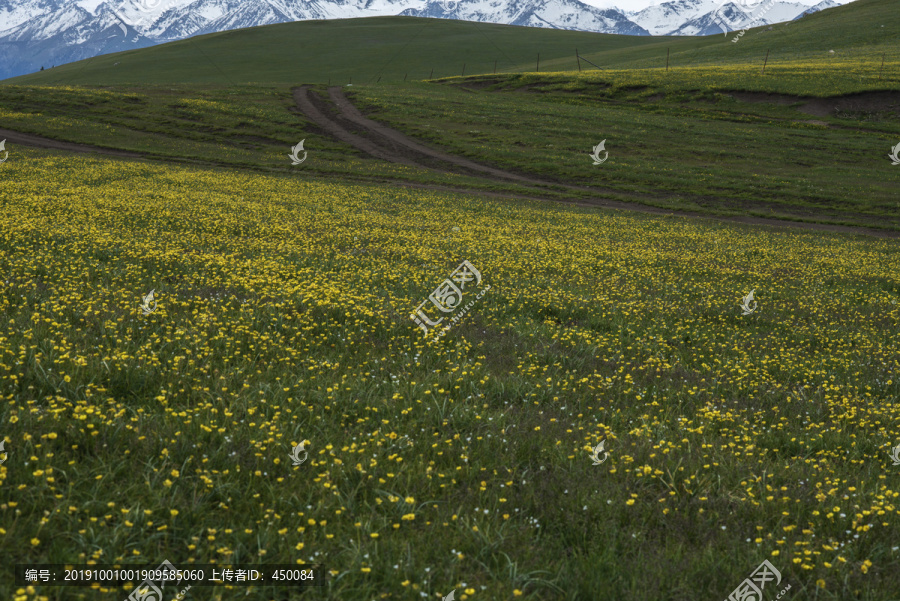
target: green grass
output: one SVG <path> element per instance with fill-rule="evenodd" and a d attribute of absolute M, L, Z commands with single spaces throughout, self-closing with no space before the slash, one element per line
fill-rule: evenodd
<path fill-rule="evenodd" d="M 479 161 L 556 180 L 645 195 L 643 203 L 664 208 L 777 217 L 809 221 L 874 225 L 897 229 L 900 182 L 886 155 L 900 138 L 900 118 L 877 114 L 846 114 L 839 117 L 816 117 L 800 112 L 796 106 L 753 105 L 730 98 L 728 80 L 719 85 L 699 83 L 693 72 L 674 75 L 664 84 L 640 74 L 615 72 L 574 78 L 572 74 L 530 75 L 485 78 L 500 83 L 476 93 L 428 84 L 355 89 L 354 97 L 380 119 L 444 149 Z M 599 168 L 591 165 L 587 153 L 603 138 L 611 158 Z M 773 76 L 783 82 L 792 82 L 790 75 Z M 740 88 L 753 87 L 749 76 Z"/>
<path fill-rule="evenodd" d="M 714 215 L 770 217 L 789 220 L 898 229 L 898 175 L 886 157 L 900 137 L 898 116 L 874 109 L 822 117 L 801 113 L 802 100 L 784 106 L 739 102 L 731 94 L 741 90 L 810 94 L 827 83 L 842 91 L 895 86 L 891 81 L 860 85 L 851 78 L 831 79 L 813 72 L 776 66 L 764 76 L 747 67 L 682 69 L 668 74 L 652 71 L 530 74 L 453 78 L 436 83 L 413 82 L 345 88 L 355 102 L 383 121 L 431 145 L 474 160 L 553 181 L 597 188 L 600 193 L 546 189 L 541 192 L 551 198 L 576 201 L 595 196 L 661 208 Z M 389 164 L 369 157 L 320 133 L 295 112 L 289 87 L 193 88 L 160 86 L 112 88 L 2 86 L 2 118 L 6 127 L 68 141 L 146 153 L 157 160 L 203 163 L 245 171 L 290 174 L 298 178 L 340 178 L 361 181 L 399 181 L 528 195 L 535 191 L 516 185 Z M 304 138 L 311 157 L 299 169 L 286 160 L 289 148 Z M 604 138 L 611 158 L 601 167 L 591 166 L 588 151 Z M 481 88 L 476 92 L 459 89 L 457 83 Z"/>
<path fill-rule="evenodd" d="M 405 76 L 418 80 L 437 77 L 466 73 L 493 72 L 495 60 L 499 71 L 534 70 L 538 52 L 547 60 L 569 57 L 570 68 L 575 68 L 575 47 L 583 54 L 602 48 L 617 48 L 656 43 L 652 38 L 540 29 L 460 21 L 406 17 L 376 17 L 328 21 L 304 21 L 216 33 L 154 47 L 101 56 L 33 74 L 5 80 L 10 83 L 47 84 L 159 84 L 182 83 L 232 85 L 247 83 L 266 84 L 332 83 L 336 84 L 384 81 L 402 81 Z"/>
<path fill-rule="evenodd" d="M 898 251 L 893 241 L 745 227 L 359 185 L 309 183 L 278 175 L 129 162 L 28 150 L 4 166 L 5 192 L 0 209 L 0 421 L 8 455 L 0 471 L 0 525 L 8 563 L 107 563 L 318 562 L 332 572 L 328 586 L 302 593 L 195 588 L 187 599 L 331 599 L 344 601 L 438 599 L 455 589 L 459 600 L 723 599 L 766 557 L 780 570 L 793 600 L 896 599 L 898 471 L 887 458 L 898 428 Z M 474 263 L 491 289 L 447 336 L 428 340 L 407 316 L 464 258 Z M 30 593 L 0 579 L 2 599 L 50 601 L 125 598 L 127 589 L 103 595 L 82 589 L 38 587 Z M 288 464 L 288 450 L 305 438 L 311 459 L 298 469 Z M 602 467 L 592 466 L 586 451 L 604 438 L 610 455 Z M 737 303 L 753 288 L 760 306 L 744 317 Z M 141 316 L 140 299 L 155 288 L 158 310 Z"/>
<path fill-rule="evenodd" d="M 745 65 L 752 64 L 761 67 L 766 53 L 770 51 L 769 60 L 823 64 L 835 59 L 848 58 L 853 60 L 876 57 L 880 61 L 883 53 L 894 62 L 894 73 L 897 77 L 898 45 L 900 38 L 900 26 L 895 3 L 889 0 L 857 0 L 851 3 L 816 13 L 795 21 L 751 28 L 735 42 L 738 32 L 700 37 L 659 38 L 659 44 L 636 46 L 632 48 L 613 48 L 585 56 L 602 67 L 611 69 L 632 68 L 665 68 L 666 48 L 671 48 L 670 67 Z M 830 57 L 829 50 L 836 50 L 836 57 Z"/>
<path fill-rule="evenodd" d="M 39 85 L 212 84 L 216 85 L 327 83 L 366 83 L 428 79 L 466 74 L 493 74 L 495 62 L 498 72 L 516 73 L 535 71 L 540 53 L 542 71 L 577 70 L 575 51 L 605 69 L 664 68 L 668 49 L 671 68 L 707 65 L 761 65 L 768 51 L 772 62 L 791 62 L 822 66 L 846 59 L 878 61 L 886 54 L 888 72 L 900 78 L 900 25 L 894 0 L 857 0 L 853 3 L 808 16 L 798 21 L 751 29 L 734 44 L 735 33 L 697 37 L 626 36 L 530 28 L 450 20 L 394 17 L 298 22 L 216 33 L 153 47 L 100 56 L 11 79 L 7 83 Z M 584 62 L 581 68 L 594 69 Z M 834 48 L 835 58 L 827 53 Z"/>
<path fill-rule="evenodd" d="M 894 240 L 737 225 L 401 188 L 397 181 L 524 194 L 518 186 L 385 164 L 321 135 L 292 110 L 291 85 L 355 78 L 350 97 L 372 116 L 452 153 L 544 178 L 605 189 L 601 197 L 713 215 L 760 216 L 899 229 L 900 171 L 885 156 L 900 139 L 898 116 L 871 108 L 812 118 L 794 106 L 740 102 L 728 97 L 741 90 L 818 97 L 898 89 L 897 14 L 890 2 L 862 0 L 769 32 L 751 31 L 735 44 L 717 38 L 664 40 L 396 18 L 290 24 L 226 33 L 64 66 L 0 85 L 0 122 L 5 128 L 150 155 L 151 161 L 127 161 L 12 146 L 0 174 L 0 435 L 7 453 L 0 470 L 0 532 L 6 564 L 63 563 L 319 563 L 331 572 L 326 587 L 308 590 L 193 588 L 186 601 L 438 600 L 455 588 L 457 601 L 724 599 L 766 558 L 782 572 L 782 585 L 763 594 L 793 601 L 897 601 L 899 486 L 888 452 L 900 442 L 899 253 Z M 490 290 L 444 338 L 426 338 L 408 316 L 464 258 L 480 269 Z M 129 592 L 12 585 L 8 572 L 0 577 L 0 599 L 18 601 L 122 600 Z M 583 55 L 615 70 L 574 72 L 575 42 Z M 291 446 L 308 440 L 309 461 L 297 469 L 287 463 Z M 605 137 L 611 158 L 595 168 L 586 153 Z M 309 159 L 291 168 L 288 149 L 305 137 Z M 587 451 L 605 439 L 609 460 L 594 467 Z M 489 74 L 496 54 L 504 74 L 457 77 L 457 66 Z M 763 50 L 777 34 L 783 42 L 761 74 Z M 759 309 L 744 316 L 738 302 L 753 289 Z M 159 308 L 145 317 L 138 306 L 152 288 Z M 655 62 L 669 44 L 673 49 L 670 73 Z M 578 201 L 580 193 L 545 189 L 545 196 Z M 537 51 L 550 73 L 530 73 Z M 889 52 L 882 78 L 878 52 Z"/>
<path fill-rule="evenodd" d="M 723 37 L 660 39 L 519 28 L 441 20 L 390 18 L 303 22 L 228 32 L 95 59 L 12 80 L 0 87 L 0 117 L 8 128 L 65 140 L 145 153 L 153 159 L 307 177 L 375 182 L 395 181 L 525 195 L 535 191 L 516 185 L 383 163 L 322 135 L 295 113 L 289 87 L 302 83 L 350 80 L 350 64 L 358 74 L 351 96 L 382 120 L 435 146 L 511 170 L 565 183 L 598 187 L 602 198 L 711 215 L 752 216 L 897 230 L 898 179 L 885 156 L 900 136 L 897 114 L 875 107 L 818 116 L 802 113 L 803 97 L 831 97 L 865 93 L 900 94 L 900 55 L 896 49 L 900 15 L 882 0 L 862 0 L 791 23 L 751 30 L 735 44 Z M 798 97 L 794 105 L 752 104 L 733 99 L 736 92 L 768 92 Z M 632 64 L 640 68 L 575 71 L 570 49 L 575 47 L 600 65 Z M 489 71 L 483 58 L 502 51 L 498 74 L 457 77 L 455 64 L 467 63 L 467 72 Z M 311 157 L 299 170 L 285 163 L 287 150 L 304 138 Z M 588 150 L 605 138 L 613 158 L 598 169 L 586 163 Z M 579 202 L 594 195 L 555 187 L 539 191 L 548 198 Z M 670 71 L 647 61 L 664 46 L 673 46 Z M 541 51 L 542 73 L 534 73 L 530 56 Z M 429 64 L 435 65 L 434 82 L 421 83 Z M 764 47 L 771 52 L 763 74 Z M 459 90 L 457 84 L 478 88 L 477 92 Z"/>

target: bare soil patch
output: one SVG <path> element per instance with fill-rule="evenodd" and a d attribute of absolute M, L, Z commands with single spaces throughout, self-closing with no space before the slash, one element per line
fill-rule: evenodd
<path fill-rule="evenodd" d="M 551 90 L 542 89 L 548 87 L 553 84 L 543 83 L 532 83 L 530 84 L 525 84 L 519 87 L 515 88 L 516 92 L 547 93 Z"/>
<path fill-rule="evenodd" d="M 127 151 L 106 148 L 84 144 L 65 142 L 31 134 L 17 132 L 5 129 L 0 129 L 0 139 L 5 139 L 11 144 L 19 144 L 25 146 L 85 153 L 96 153 L 114 156 L 130 158 L 142 158 L 146 155 Z"/>
<path fill-rule="evenodd" d="M 755 103 L 759 102 L 786 106 L 801 103 L 800 111 L 814 116 L 825 117 L 839 112 L 860 113 L 892 113 L 900 115 L 900 91 L 877 91 L 822 98 L 758 92 L 731 92 L 732 96 L 741 101 Z"/>
<path fill-rule="evenodd" d="M 760 92 L 731 92 L 730 95 L 742 102 L 775 104 L 780 105 L 790 105 L 810 99 L 808 98 L 800 97 L 788 95 Z"/>
<path fill-rule="evenodd" d="M 469 90 L 478 91 L 496 84 L 500 83 L 500 80 L 496 79 L 487 79 L 481 80 L 469 81 L 457 84 L 450 84 L 456 87 Z"/>

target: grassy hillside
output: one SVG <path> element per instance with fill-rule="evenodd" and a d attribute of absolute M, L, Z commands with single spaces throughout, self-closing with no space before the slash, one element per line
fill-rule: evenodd
<path fill-rule="evenodd" d="M 598 197 L 646 206 L 714 215 L 762 217 L 900 230 L 900 170 L 892 166 L 886 155 L 900 139 L 900 116 L 887 105 L 900 106 L 900 95 L 872 98 L 869 104 L 852 99 L 839 111 L 809 114 L 799 96 L 787 96 L 782 104 L 745 102 L 736 88 L 806 94 L 898 88 L 897 80 L 813 72 L 778 65 L 763 77 L 755 67 L 688 68 L 667 75 L 659 70 L 507 75 L 449 79 L 442 83 L 410 82 L 345 88 L 356 103 L 373 116 L 431 145 L 485 164 L 596 190 L 543 190 L 546 197 L 578 201 Z M 236 170 L 278 173 L 299 179 L 319 178 L 361 181 L 399 181 L 532 195 L 514 182 L 480 179 L 469 174 L 427 170 L 375 159 L 331 137 L 294 110 L 290 88 L 179 86 L 132 87 L 127 90 L 15 86 L 0 86 L 0 122 L 12 129 L 72 142 L 143 153 L 156 160 L 200 162 Z M 590 165 L 589 149 L 606 138 L 611 160 L 599 168 Z M 287 151 L 302 139 L 311 155 L 301 168 L 291 167 Z"/>
<path fill-rule="evenodd" d="M 110 85 L 187 83 L 229 85 L 248 83 L 271 84 L 373 82 L 402 80 L 459 75 L 483 73 L 503 72 L 528 72 L 536 70 L 538 53 L 541 58 L 541 70 L 559 71 L 576 70 L 575 50 L 603 68 L 665 68 L 666 50 L 670 49 L 670 68 L 701 65 L 749 64 L 761 65 L 766 52 L 771 50 L 770 62 L 800 61 L 821 67 L 859 59 L 880 61 L 883 53 L 894 68 L 900 64 L 900 16 L 895 0 L 861 0 L 788 23 L 751 29 L 734 44 L 735 33 L 702 37 L 641 37 L 539 29 L 448 20 L 395 17 L 299 22 L 217 33 L 155 47 L 96 57 L 5 81 L 9 83 Z"/>
<path fill-rule="evenodd" d="M 750 64 L 761 66 L 767 51 L 771 51 L 769 62 L 800 62 L 819 65 L 828 65 L 862 59 L 880 61 L 883 53 L 889 63 L 900 64 L 900 13 L 896 0 L 857 0 L 849 4 L 819 12 L 796 21 L 752 28 L 735 42 L 739 32 L 696 38 L 677 39 L 668 37 L 655 45 L 647 44 L 630 48 L 612 48 L 589 58 L 601 66 L 612 68 L 657 68 L 665 66 L 665 47 L 671 47 L 670 66 L 682 66 Z M 829 55 L 829 50 L 835 50 L 835 56 Z"/>
<path fill-rule="evenodd" d="M 603 197 L 662 209 L 898 229 L 899 173 L 885 158 L 900 136 L 900 58 L 892 48 L 882 67 L 880 55 L 900 28 L 900 12 L 888 10 L 883 0 L 864 0 L 768 30 L 753 30 L 732 44 L 721 37 L 664 40 L 485 25 L 452 21 L 402 18 L 296 23 L 223 33 L 66 66 L 0 86 L 0 126 L 62 140 L 138 152 L 159 160 L 200 162 L 227 168 L 359 181 L 397 181 L 524 194 L 519 185 L 415 168 L 374 159 L 331 137 L 297 113 L 290 87 L 305 81 L 350 81 L 352 62 L 358 74 L 348 92 L 378 118 L 431 144 L 490 165 L 602 190 Z M 402 81 L 402 74 L 415 63 L 423 77 L 427 63 L 466 66 L 466 71 L 489 70 L 474 57 L 504 48 L 529 62 L 506 61 L 506 67 L 528 72 L 492 75 L 447 75 L 436 68 L 432 82 Z M 613 62 L 649 60 L 640 53 L 661 54 L 664 44 L 676 44 L 669 73 L 662 67 L 578 71 L 571 50 Z M 600 169 L 584 168 L 588 150 L 602 139 L 608 139 L 612 160 Z M 312 158 L 298 171 L 285 162 L 286 150 L 305 139 Z M 809 107 L 802 98 L 866 93 L 849 103 Z M 596 196 L 596 192 L 548 189 L 544 198 L 579 200 Z M 762 44 L 779 30 L 785 41 L 773 49 L 763 74 Z M 749 102 L 744 92 L 779 93 L 778 104 Z M 834 56 L 809 54 L 824 39 L 837 50 Z M 543 72 L 535 73 L 529 56 L 540 47 Z M 83 86 L 50 84 L 66 80 L 86 82 Z M 269 83 L 229 85 L 250 78 Z M 693 67 L 678 63 L 690 56 Z"/>
<path fill-rule="evenodd" d="M 493 73 L 495 60 L 499 71 L 535 71 L 538 52 L 542 62 L 557 59 L 557 67 L 567 62 L 568 68 L 576 70 L 575 47 L 584 54 L 610 48 L 631 47 L 656 43 L 652 38 L 540 29 L 449 20 L 402 17 L 381 17 L 328 21 L 305 21 L 217 33 L 149 48 L 102 56 L 7 81 L 32 84 L 91 84 L 95 85 L 192 83 L 228 85 L 245 83 L 276 84 L 311 82 L 356 83 L 402 80 L 407 73 L 412 79 L 426 79 L 434 72 L 434 77 L 462 74 L 464 65 L 467 73 Z"/>

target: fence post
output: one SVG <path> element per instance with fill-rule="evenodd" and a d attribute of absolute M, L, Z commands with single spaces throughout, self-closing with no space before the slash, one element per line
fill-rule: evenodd
<path fill-rule="evenodd" d="M 581 72 L 580 63 L 580 57 L 579 59 L 577 48 L 576 49 L 576 57 L 578 68 L 579 73 Z"/>
<path fill-rule="evenodd" d="M 885 54 L 883 52 L 883 58 L 879 75 L 879 80 L 881 80 L 883 72 L 884 62 L 885 58 Z"/>
<path fill-rule="evenodd" d="M 769 50 L 767 48 L 767 52 L 764 64 L 762 71 L 762 74 L 764 74 L 765 68 L 767 63 L 767 59 L 769 54 Z"/>
<path fill-rule="evenodd" d="M 432 79 L 433 77 L 433 69 L 432 67 L 431 73 L 429 77 L 429 79 Z"/>
<path fill-rule="evenodd" d="M 406 81 L 408 74 L 407 72 L 404 77 L 404 82 Z"/>

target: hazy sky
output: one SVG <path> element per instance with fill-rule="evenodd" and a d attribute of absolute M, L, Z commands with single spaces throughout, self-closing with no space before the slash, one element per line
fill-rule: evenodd
<path fill-rule="evenodd" d="M 615 6 L 624 11 L 634 11 L 642 9 L 652 5 L 660 4 L 665 0 L 579 0 L 582 2 L 589 5 L 602 8 L 607 8 Z M 77 3 L 82 7 L 92 12 L 103 0 L 78 0 Z M 819 3 L 822 0 L 786 0 L 811 6 Z M 834 0 L 839 4 L 845 4 L 853 0 Z"/>

